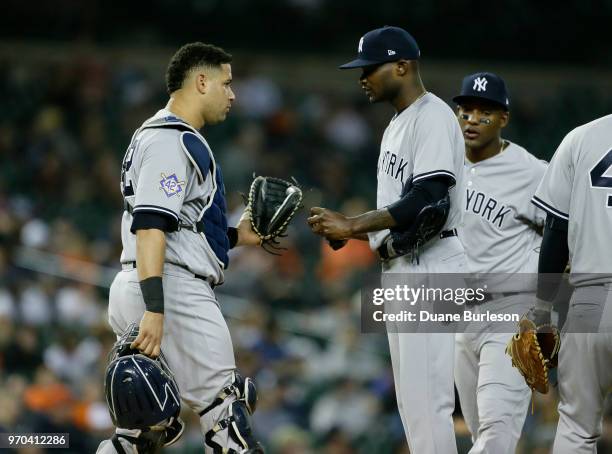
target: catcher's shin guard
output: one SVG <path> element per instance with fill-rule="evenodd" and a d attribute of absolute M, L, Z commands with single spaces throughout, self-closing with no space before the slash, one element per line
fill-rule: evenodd
<path fill-rule="evenodd" d="M 205 417 L 222 407 L 226 407 L 218 416 L 215 424 L 205 435 L 205 444 L 212 449 L 214 454 L 264 454 L 263 446 L 255 439 L 252 429 L 251 416 L 256 409 L 257 397 L 257 391 L 253 381 L 250 377 L 243 378 L 236 370 L 233 374 L 233 381 L 221 391 L 211 405 L 200 413 L 200 417 Z"/>
<path fill-rule="evenodd" d="M 228 417 L 219 421 L 205 436 L 205 440 L 207 445 L 212 448 L 215 454 L 236 454 L 241 453 L 260 454 L 264 454 L 263 448 L 255 438 L 252 429 L 250 414 L 244 401 L 240 400 L 236 400 L 229 405 L 228 410 Z M 231 447 L 224 448 L 217 442 L 214 439 L 217 433 L 227 430 L 229 435 L 229 439 L 237 445 L 238 449 Z"/>

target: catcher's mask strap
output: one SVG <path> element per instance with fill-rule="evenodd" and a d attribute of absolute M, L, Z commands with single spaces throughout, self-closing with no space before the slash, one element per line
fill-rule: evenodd
<path fill-rule="evenodd" d="M 119 441 L 118 437 L 115 433 L 111 439 L 111 442 L 113 445 L 118 454 L 127 454 L 125 450 Z"/>
<path fill-rule="evenodd" d="M 122 434 L 115 433 L 110 440 L 118 454 L 127 454 L 126 450 L 124 449 L 119 440 L 120 437 L 126 440 L 130 443 L 135 446 L 138 444 L 138 437 L 134 437 Z"/>

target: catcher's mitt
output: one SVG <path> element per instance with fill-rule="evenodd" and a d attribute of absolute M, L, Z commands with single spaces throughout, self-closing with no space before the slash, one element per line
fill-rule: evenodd
<path fill-rule="evenodd" d="M 303 194 L 294 179 L 294 183 L 279 178 L 258 176 L 252 182 L 249 193 L 247 208 L 249 212 L 252 228 L 262 241 L 262 247 L 268 252 L 275 254 L 271 249 L 280 249 L 276 238 L 283 235 L 288 225 L 301 205 Z"/>
<path fill-rule="evenodd" d="M 509 341 L 505 352 L 511 357 L 513 366 L 517 368 L 524 378 L 527 384 L 532 390 L 536 390 L 544 394 L 548 393 L 549 387 L 548 373 L 550 369 L 557 367 L 560 344 L 559 330 L 552 324 L 542 324 L 538 326 L 527 316 L 523 316 L 519 322 L 518 331 Z"/>

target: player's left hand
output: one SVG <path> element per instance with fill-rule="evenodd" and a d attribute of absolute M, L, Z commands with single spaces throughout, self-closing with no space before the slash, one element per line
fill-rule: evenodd
<path fill-rule="evenodd" d="M 237 226 L 238 238 L 236 246 L 259 246 L 263 243 L 261 239 L 254 231 L 251 224 L 249 208 L 247 207 L 244 211 L 241 217 Z"/>
<path fill-rule="evenodd" d="M 308 218 L 308 222 L 313 232 L 324 237 L 329 240 L 342 240 L 349 239 L 352 234 L 352 220 L 340 213 L 327 209 L 319 207 L 313 207 L 311 210 L 311 217 Z"/>

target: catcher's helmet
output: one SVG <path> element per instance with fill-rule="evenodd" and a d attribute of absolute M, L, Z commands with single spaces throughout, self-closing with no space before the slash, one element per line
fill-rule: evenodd
<path fill-rule="evenodd" d="M 128 429 L 147 429 L 153 426 L 161 425 L 171 417 L 176 416 L 180 413 L 180 399 L 178 387 L 172 374 L 162 356 L 157 359 L 152 359 L 129 348 L 129 344 L 136 338 L 138 328 L 132 325 L 116 344 L 111 352 L 111 360 L 106 370 L 105 379 L 105 396 L 112 420 L 116 427 Z"/>

